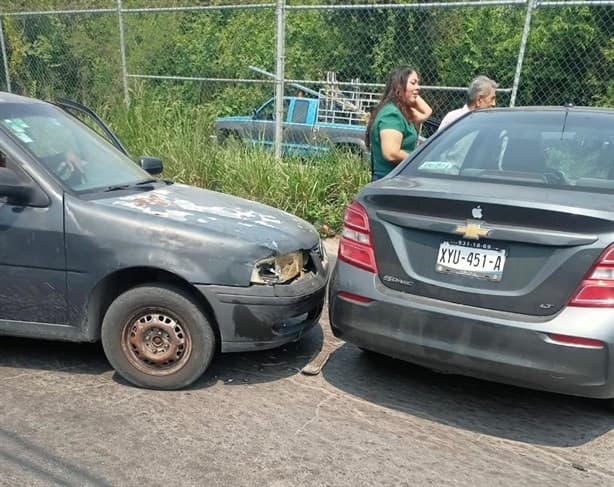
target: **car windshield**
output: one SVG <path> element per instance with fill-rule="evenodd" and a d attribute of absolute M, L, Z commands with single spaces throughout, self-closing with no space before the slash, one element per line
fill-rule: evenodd
<path fill-rule="evenodd" d="M 151 176 L 113 146 L 86 126 L 59 108 L 43 103 L 0 104 L 0 128 L 9 133 L 53 174 L 73 190 L 80 192 L 103 188 L 115 187 L 133 184 L 146 180 Z"/>
<path fill-rule="evenodd" d="M 409 176 L 458 178 L 463 179 L 484 179 L 497 182 L 596 190 L 614 192 L 614 133 L 611 129 L 614 123 L 614 111 L 566 110 L 530 110 L 504 111 L 490 110 L 473 112 L 441 133 L 421 150 L 400 173 Z"/>

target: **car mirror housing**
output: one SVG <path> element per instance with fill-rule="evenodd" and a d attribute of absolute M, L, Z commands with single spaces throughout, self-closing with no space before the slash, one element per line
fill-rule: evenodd
<path fill-rule="evenodd" d="M 8 204 L 27 204 L 32 202 L 35 191 L 32 186 L 21 181 L 12 170 L 4 167 L 0 167 L 0 197 L 6 197 Z"/>
<path fill-rule="evenodd" d="M 160 174 L 163 170 L 163 162 L 158 158 L 145 156 L 141 156 L 138 161 L 138 165 L 147 172 L 152 175 L 156 175 Z"/>

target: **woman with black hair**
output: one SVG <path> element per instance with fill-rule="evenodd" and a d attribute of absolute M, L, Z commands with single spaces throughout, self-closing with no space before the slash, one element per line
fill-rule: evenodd
<path fill-rule="evenodd" d="M 374 181 L 383 177 L 387 174 L 400 162 L 406 158 L 416 145 L 420 125 L 431 116 L 432 109 L 420 96 L 419 78 L 415 70 L 407 66 L 402 66 L 392 71 L 389 75 L 383 93 L 382 98 L 371 114 L 367 127 L 365 143 L 371 149 L 372 179 Z"/>

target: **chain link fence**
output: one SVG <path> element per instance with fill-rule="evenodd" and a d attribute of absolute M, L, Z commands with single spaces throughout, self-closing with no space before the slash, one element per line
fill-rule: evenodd
<path fill-rule="evenodd" d="M 475 75 L 484 74 L 499 82 L 498 105 L 560 105 L 564 103 L 614 107 L 614 0 L 552 1 L 525 0 L 443 1 L 406 1 L 372 2 L 346 0 L 345 5 L 316 0 L 230 1 L 153 1 L 135 0 L 27 1 L 6 0 L 0 14 L 0 89 L 42 98 L 67 97 L 98 106 L 138 97 L 146 90 L 158 96 L 179 97 L 199 103 L 211 103 L 212 116 L 244 112 L 273 95 L 276 69 L 282 59 L 286 93 L 293 94 L 301 85 L 317 91 L 331 81 L 331 72 L 341 90 L 350 86 L 379 93 L 386 75 L 395 65 L 409 64 L 420 74 L 424 98 L 433 106 L 435 118 L 463 104 L 466 86 Z M 285 41 L 282 53 L 276 47 L 276 38 L 281 21 Z"/>

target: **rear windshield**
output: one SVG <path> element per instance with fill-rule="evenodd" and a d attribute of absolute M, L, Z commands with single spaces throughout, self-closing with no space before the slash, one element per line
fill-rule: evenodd
<path fill-rule="evenodd" d="M 582 189 L 588 188 L 614 192 L 614 112 L 603 112 L 574 110 L 530 111 L 487 111 L 473 112 L 447 129 L 425 146 L 400 173 L 405 175 L 471 179 L 485 179 L 510 183 L 577 188 Z"/>

